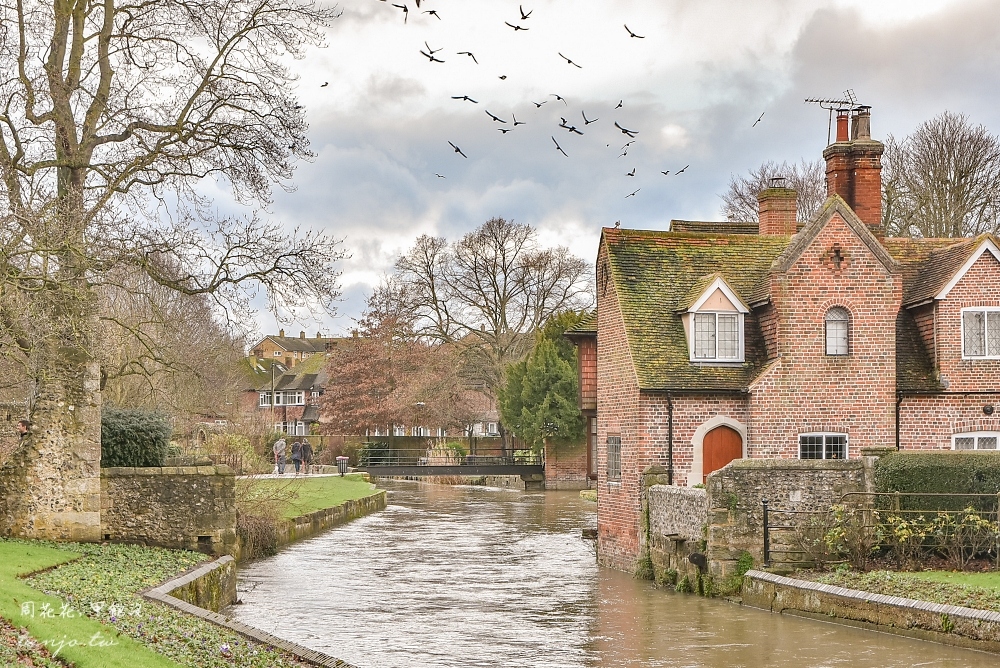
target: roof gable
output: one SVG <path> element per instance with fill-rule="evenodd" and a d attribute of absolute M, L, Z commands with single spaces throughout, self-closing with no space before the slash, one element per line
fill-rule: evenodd
<path fill-rule="evenodd" d="M 990 236 L 986 236 L 981 239 L 979 244 L 964 263 L 940 291 L 936 294 L 934 298 L 940 300 L 946 298 L 950 292 L 981 257 L 988 252 L 992 254 L 994 258 L 1000 261 L 1000 251 L 995 240 Z"/>
<path fill-rule="evenodd" d="M 696 290 L 700 287 L 700 292 L 694 292 L 695 299 L 691 305 L 686 309 L 689 312 L 695 312 L 701 310 L 704 305 L 714 294 L 718 290 L 724 295 L 737 311 L 744 314 L 750 311 L 744 302 L 728 284 L 722 276 L 717 273 L 706 277 L 709 281 L 707 287 L 703 287 L 696 285 Z"/>

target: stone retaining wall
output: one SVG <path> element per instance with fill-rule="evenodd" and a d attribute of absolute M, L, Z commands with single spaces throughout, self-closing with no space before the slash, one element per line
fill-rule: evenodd
<path fill-rule="evenodd" d="M 1000 613 L 996 612 L 934 603 L 855 590 L 785 577 L 752 569 L 746 574 L 743 587 L 743 604 L 775 612 L 799 615 L 957 646 L 992 652 L 1000 652 Z"/>
<path fill-rule="evenodd" d="M 670 581 L 667 571 L 676 571 L 679 576 L 697 577 L 697 567 L 688 560 L 690 554 L 704 550 L 704 543 L 709 515 L 709 501 L 707 491 L 702 489 L 656 484 L 647 488 L 649 554 L 654 578 L 659 582 Z"/>
<path fill-rule="evenodd" d="M 218 559 L 203 565 L 169 582 L 170 589 L 163 590 L 171 596 L 201 608 L 218 612 L 237 601 L 237 569 L 235 560 L 232 556 L 226 555 Z"/>
<path fill-rule="evenodd" d="M 217 555 L 237 553 L 235 493 L 235 477 L 228 465 L 190 467 L 106 468 L 101 470 L 101 530 L 104 540 L 152 545 L 176 549 L 188 549 Z"/>
<path fill-rule="evenodd" d="M 385 490 L 379 490 L 373 495 L 359 499 L 349 500 L 336 507 L 323 509 L 285 521 L 277 527 L 277 545 L 280 547 L 317 534 L 327 529 L 344 524 L 354 519 L 385 509 L 387 502 L 387 496 Z"/>

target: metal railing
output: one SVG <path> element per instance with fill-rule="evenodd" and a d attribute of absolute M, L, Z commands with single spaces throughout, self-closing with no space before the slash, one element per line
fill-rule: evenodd
<path fill-rule="evenodd" d="M 537 466 L 542 464 L 542 455 L 531 450 L 519 449 L 506 449 L 501 446 L 477 447 L 472 453 L 461 449 L 440 447 L 404 448 L 394 448 L 387 443 L 373 442 L 364 444 L 358 452 L 359 465 L 361 468 L 389 466 Z"/>
<path fill-rule="evenodd" d="M 991 555 L 995 561 L 995 567 L 1000 570 L 1000 494 L 896 493 L 851 492 L 842 496 L 839 502 L 827 510 L 794 510 L 773 508 L 767 499 L 762 500 L 763 526 L 763 563 L 766 568 L 778 562 L 785 565 L 810 565 L 822 560 L 828 563 L 844 562 L 832 544 L 847 545 L 857 552 L 867 550 L 874 556 L 892 556 L 898 560 L 915 560 L 920 555 L 934 555 L 953 560 L 958 568 L 973 558 Z"/>

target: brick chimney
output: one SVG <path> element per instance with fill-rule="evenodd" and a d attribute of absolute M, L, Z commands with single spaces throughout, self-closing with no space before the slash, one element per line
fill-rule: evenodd
<path fill-rule="evenodd" d="M 304 331 L 300 331 L 300 339 L 305 339 L 306 337 L 306 332 Z"/>
<path fill-rule="evenodd" d="M 840 109 L 837 113 L 837 133 L 836 142 L 828 146 L 823 153 L 826 165 L 828 195 L 836 194 L 842 197 L 874 234 L 880 238 L 884 235 L 882 225 L 881 178 L 881 156 L 884 150 L 883 143 L 871 139 L 870 122 L 870 107 L 861 106 L 855 110 L 852 118 L 850 110 Z M 851 126 L 848 132 L 849 121 Z"/>
<path fill-rule="evenodd" d="M 797 229 L 797 191 L 788 187 L 785 177 L 775 177 L 770 180 L 770 186 L 758 194 L 759 214 L 759 235 L 783 235 L 790 236 L 795 234 Z"/>
<path fill-rule="evenodd" d="M 285 331 L 284 329 L 280 329 L 279 332 L 279 338 L 284 338 L 285 336 Z"/>

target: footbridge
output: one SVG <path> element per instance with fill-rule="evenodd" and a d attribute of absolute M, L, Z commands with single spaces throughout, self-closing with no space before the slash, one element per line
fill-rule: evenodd
<path fill-rule="evenodd" d="M 525 481 L 527 487 L 540 487 L 544 479 L 544 466 L 541 454 L 528 450 L 507 449 L 503 447 L 478 447 L 468 452 L 460 448 L 439 445 L 423 448 L 395 448 L 383 443 L 366 443 L 360 452 L 358 470 L 367 471 L 372 477 L 483 476 L 518 475 Z"/>

